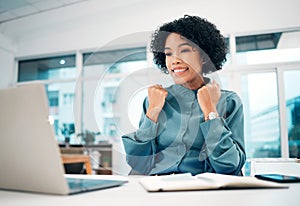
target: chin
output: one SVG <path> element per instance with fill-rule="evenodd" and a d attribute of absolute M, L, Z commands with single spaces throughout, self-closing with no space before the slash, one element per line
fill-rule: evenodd
<path fill-rule="evenodd" d="M 173 79 L 174 83 L 177 84 L 182 85 L 187 83 L 188 82 L 184 80 L 186 79 L 174 78 Z"/>
<path fill-rule="evenodd" d="M 174 83 L 178 85 L 179 85 L 183 86 L 187 84 L 186 82 L 182 81 L 175 81 Z"/>

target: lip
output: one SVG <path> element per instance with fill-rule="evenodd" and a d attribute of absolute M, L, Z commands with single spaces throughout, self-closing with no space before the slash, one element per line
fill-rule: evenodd
<path fill-rule="evenodd" d="M 171 71 L 177 74 L 179 74 L 183 73 L 189 69 L 188 67 L 175 67 L 171 69 Z"/>

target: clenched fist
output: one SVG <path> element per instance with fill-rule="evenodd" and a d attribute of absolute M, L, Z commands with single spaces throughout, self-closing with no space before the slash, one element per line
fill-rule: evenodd
<path fill-rule="evenodd" d="M 148 96 L 149 106 L 146 114 L 148 118 L 157 123 L 158 117 L 165 103 L 165 100 L 169 92 L 160 85 L 153 85 L 148 88 Z"/>
<path fill-rule="evenodd" d="M 198 97 L 198 102 L 204 114 L 204 117 L 207 117 L 210 112 L 217 112 L 216 107 L 219 101 L 221 95 L 220 88 L 219 84 L 213 80 L 212 82 L 200 88 L 197 93 Z"/>

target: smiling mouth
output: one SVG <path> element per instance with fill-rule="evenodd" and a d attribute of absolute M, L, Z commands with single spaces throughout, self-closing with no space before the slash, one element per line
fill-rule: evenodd
<path fill-rule="evenodd" d="M 177 74 L 183 73 L 184 72 L 188 70 L 190 68 L 187 67 L 185 68 L 176 68 L 172 69 L 172 73 L 173 72 Z"/>

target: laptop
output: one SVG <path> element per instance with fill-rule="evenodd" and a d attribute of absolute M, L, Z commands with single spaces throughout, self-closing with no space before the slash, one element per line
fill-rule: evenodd
<path fill-rule="evenodd" d="M 65 175 L 63 164 L 61 159 L 59 147 L 55 138 L 54 129 L 48 120 L 49 112 L 47 96 L 45 90 L 44 85 L 39 83 L 33 83 L 11 88 L 0 90 L 0 180 L 0 189 L 23 191 L 66 195 L 114 187 L 122 185 L 128 181 L 125 178 L 114 176 L 100 178 L 96 175 L 81 175 L 89 178 L 76 178 L 71 175 Z"/>

